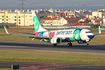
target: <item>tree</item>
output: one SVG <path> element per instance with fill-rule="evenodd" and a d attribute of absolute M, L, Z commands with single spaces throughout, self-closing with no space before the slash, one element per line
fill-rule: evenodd
<path fill-rule="evenodd" d="M 97 28 L 101 25 L 99 24 L 95 24 L 97 25 L 92 25 L 91 28 Z"/>

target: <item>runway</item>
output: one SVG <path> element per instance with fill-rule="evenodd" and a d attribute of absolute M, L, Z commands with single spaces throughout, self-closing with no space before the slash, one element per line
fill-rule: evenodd
<path fill-rule="evenodd" d="M 60 44 L 59 43 L 57 47 L 52 47 L 50 43 L 36 42 L 18 42 L 14 41 L 16 42 L 12 41 L 0 41 L 0 49 L 8 49 L 13 50 L 11 49 L 16 50 L 25 50 L 38 51 L 53 52 L 58 52 L 73 53 L 79 53 L 88 54 L 92 54 L 105 55 L 105 45 L 89 45 L 87 46 L 86 44 L 82 45 L 79 44 L 75 45 L 74 43 L 72 47 L 69 47 L 65 44 L 67 43 Z"/>
<path fill-rule="evenodd" d="M 59 43 L 57 47 L 52 47 L 50 43 L 45 43 L 41 42 L 37 43 L 39 42 L 18 42 L 14 41 L 16 42 L 12 41 L 0 41 L 0 50 L 4 49 L 13 50 L 25 50 L 38 51 L 53 52 L 58 52 L 71 53 L 75 53 L 88 54 L 92 54 L 105 55 L 105 45 L 87 45 L 89 46 L 85 45 L 73 44 L 73 46 L 71 47 L 69 47 L 65 44 L 67 43 L 60 44 Z M 2 61 L 2 62 L 0 61 L 1 64 L 0 65 L 1 66 L 0 69 L 3 70 L 8 70 L 8 68 L 10 68 L 11 65 L 15 64 L 15 65 L 19 64 L 21 68 L 22 67 L 29 66 L 29 69 L 32 65 L 34 67 L 32 68 L 39 67 L 45 67 L 45 68 L 44 70 L 49 70 L 47 69 L 54 70 L 82 70 L 80 69 L 84 70 L 88 70 L 86 69 L 93 70 L 98 70 L 102 69 L 100 70 L 105 70 L 105 65 L 87 65 L 81 64 L 83 65 L 79 64 L 69 64 L 69 67 L 68 64 L 61 64 L 61 66 L 58 64 L 49 64 L 37 63 L 21 62 L 6 62 Z M 46 69 L 46 66 L 50 66 L 51 67 Z M 58 65 L 57 67 L 54 65 Z M 7 69 L 3 69 L 6 68 L 7 68 Z M 65 66 L 62 66 L 63 65 Z"/>

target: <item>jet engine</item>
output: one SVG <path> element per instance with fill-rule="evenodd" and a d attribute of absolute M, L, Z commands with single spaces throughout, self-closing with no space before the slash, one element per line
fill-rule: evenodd
<path fill-rule="evenodd" d="M 76 41 L 80 44 L 87 43 L 86 41 Z"/>
<path fill-rule="evenodd" d="M 53 43 L 57 43 L 57 44 L 61 42 L 61 39 L 59 38 L 52 38 L 50 42 Z"/>

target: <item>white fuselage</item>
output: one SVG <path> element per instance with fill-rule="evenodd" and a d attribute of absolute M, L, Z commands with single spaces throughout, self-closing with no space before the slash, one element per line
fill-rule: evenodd
<path fill-rule="evenodd" d="M 68 29 L 66 30 L 55 30 L 49 31 L 39 32 L 37 36 L 51 37 L 54 38 L 59 38 L 64 40 L 64 39 L 68 41 L 72 41 L 70 42 L 75 41 L 90 41 L 94 36 L 93 32 L 91 30 L 85 29 Z"/>

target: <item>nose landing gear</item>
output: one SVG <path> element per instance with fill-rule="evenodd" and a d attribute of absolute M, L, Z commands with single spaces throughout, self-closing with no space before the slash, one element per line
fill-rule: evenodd
<path fill-rule="evenodd" d="M 86 44 L 89 45 L 89 43 Z"/>
<path fill-rule="evenodd" d="M 72 47 L 72 43 L 68 43 L 67 46 Z"/>

